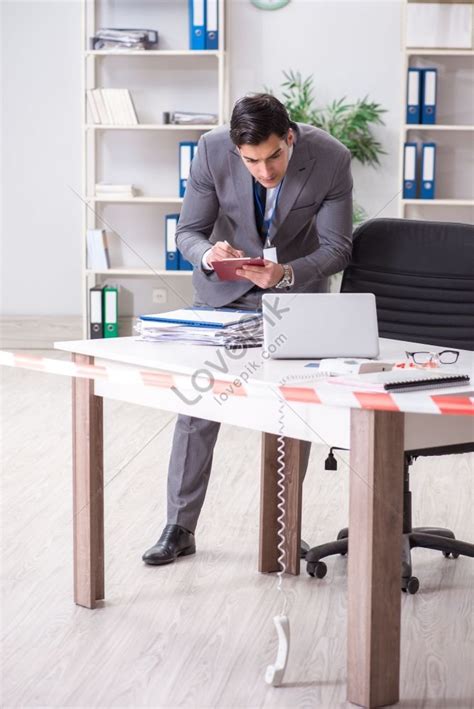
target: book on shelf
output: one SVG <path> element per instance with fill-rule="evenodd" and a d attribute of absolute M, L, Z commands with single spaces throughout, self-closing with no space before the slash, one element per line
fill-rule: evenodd
<path fill-rule="evenodd" d="M 437 85 L 437 68 L 424 68 L 423 70 L 422 90 L 421 111 L 421 123 L 426 124 L 435 124 L 436 122 Z"/>
<path fill-rule="evenodd" d="M 167 214 L 165 217 L 165 267 L 167 271 L 193 271 L 193 265 L 183 257 L 176 245 L 176 231 L 179 219 L 179 214 Z"/>
<path fill-rule="evenodd" d="M 219 47 L 219 9 L 218 0 L 188 0 L 189 30 L 189 46 L 191 50 L 217 50 Z"/>
<path fill-rule="evenodd" d="M 436 143 L 432 142 L 422 142 L 421 160 L 420 199 L 435 199 L 436 183 L 436 179 L 435 175 L 436 169 Z"/>
<path fill-rule="evenodd" d="M 110 262 L 106 232 L 102 229 L 88 229 L 86 235 L 87 257 L 87 265 L 88 269 L 96 271 L 107 270 L 110 268 Z"/>
<path fill-rule="evenodd" d="M 219 31 L 218 27 L 219 17 L 219 11 L 218 0 L 206 0 L 206 49 L 211 50 L 217 50 L 219 47 Z"/>
<path fill-rule="evenodd" d="M 114 285 L 97 285 L 89 289 L 89 333 L 91 339 L 97 339 L 115 337 L 119 337 L 118 324 L 118 287 Z"/>
<path fill-rule="evenodd" d="M 102 286 L 95 286 L 89 290 L 89 324 L 90 330 L 89 334 L 91 339 L 100 339 L 104 337 L 103 318 L 103 290 Z"/>
<path fill-rule="evenodd" d="M 103 310 L 104 332 L 104 338 L 119 337 L 118 324 L 118 287 L 114 285 L 105 285 L 103 289 Z"/>
<path fill-rule="evenodd" d="M 97 183 L 95 186 L 95 196 L 110 199 L 126 199 L 138 196 L 138 189 L 132 184 L 117 184 Z"/>
<path fill-rule="evenodd" d="M 179 270 L 179 253 L 176 244 L 176 230 L 179 219 L 179 214 L 167 214 L 165 217 L 165 266 L 167 271 L 175 271 Z"/>
<path fill-rule="evenodd" d="M 142 29 L 101 28 L 90 39 L 90 48 L 93 50 L 118 50 L 122 51 L 145 50 L 155 49 L 158 45 L 158 30 Z"/>
<path fill-rule="evenodd" d="M 138 119 L 129 89 L 117 89 L 91 89 L 87 90 L 87 100 L 92 120 L 94 124 L 103 125 L 138 125 Z"/>
<path fill-rule="evenodd" d="M 413 67 L 409 67 L 407 76 L 406 119 L 406 124 L 436 124 L 436 119 L 437 69 L 430 67 L 421 68 Z"/>
<path fill-rule="evenodd" d="M 194 141 L 181 141 L 179 144 L 179 182 L 178 186 L 179 192 L 179 197 L 184 197 L 186 188 L 187 180 L 189 176 L 192 161 L 198 149 L 198 143 Z"/>
<path fill-rule="evenodd" d="M 436 155 L 437 147 L 435 142 L 423 142 L 420 149 L 417 142 L 406 142 L 404 145 L 403 190 L 403 199 L 434 199 L 436 188 Z"/>
<path fill-rule="evenodd" d="M 422 96 L 422 69 L 414 67 L 409 67 L 407 74 L 406 110 L 406 124 L 419 124 L 421 121 L 421 113 L 420 104 Z"/>
<path fill-rule="evenodd" d="M 96 96 L 94 96 L 93 91 L 87 89 L 86 96 L 87 104 L 90 115 L 94 124 L 101 124 L 101 115 L 99 109 L 98 101 Z"/>

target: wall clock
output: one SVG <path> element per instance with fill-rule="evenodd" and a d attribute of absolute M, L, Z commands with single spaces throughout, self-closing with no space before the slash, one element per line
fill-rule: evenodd
<path fill-rule="evenodd" d="M 251 0 L 252 4 L 259 9 L 266 10 L 276 10 L 281 8 L 289 4 L 290 0 Z"/>

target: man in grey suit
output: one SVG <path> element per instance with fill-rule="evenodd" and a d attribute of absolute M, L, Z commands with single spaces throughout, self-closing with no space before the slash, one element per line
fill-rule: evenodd
<path fill-rule="evenodd" d="M 184 257 L 194 265 L 195 304 L 215 307 L 228 306 L 251 309 L 260 308 L 262 292 L 281 289 L 293 292 L 319 292 L 327 290 L 327 277 L 345 268 L 350 259 L 352 247 L 352 185 L 350 151 L 327 133 L 311 126 L 291 122 L 284 106 L 273 95 L 256 94 L 240 99 L 235 105 L 229 126 L 219 127 L 202 136 L 191 168 L 177 231 L 177 244 Z M 194 533 L 205 495 L 211 470 L 213 451 L 221 424 L 180 414 L 176 423 L 168 475 L 168 520 L 160 539 L 142 557 L 147 564 L 162 565 L 195 552 Z M 245 266 L 239 273 L 243 279 L 238 281 L 220 281 L 212 268 L 212 262 L 231 257 L 256 256 L 265 257 L 265 267 Z M 309 442 L 302 447 L 306 465 L 310 447 Z"/>

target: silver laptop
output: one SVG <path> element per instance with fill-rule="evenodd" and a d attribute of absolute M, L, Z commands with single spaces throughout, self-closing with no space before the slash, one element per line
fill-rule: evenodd
<path fill-rule="evenodd" d="M 264 348 L 271 359 L 315 359 L 331 357 L 346 357 L 373 358 L 379 355 L 378 329 L 375 296 L 370 293 L 289 293 L 275 294 L 263 294 L 262 302 L 264 330 Z"/>

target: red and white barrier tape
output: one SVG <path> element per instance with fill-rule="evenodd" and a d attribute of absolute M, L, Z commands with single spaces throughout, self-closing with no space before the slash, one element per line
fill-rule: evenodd
<path fill-rule="evenodd" d="M 332 387 L 323 381 L 314 386 L 273 386 L 263 383 L 243 382 L 237 379 L 221 380 L 212 379 L 212 395 L 226 400 L 230 397 L 247 397 L 258 398 L 268 393 L 269 389 L 277 390 L 285 400 L 292 403 L 329 405 L 374 410 L 422 412 L 445 415 L 474 415 L 474 397 L 463 394 L 439 395 L 431 394 L 427 391 L 419 392 L 416 401 L 405 399 L 403 394 L 391 394 L 383 392 L 368 392 Z M 198 391 L 207 391 L 205 386 L 199 389 L 200 380 L 187 375 L 121 365 L 99 364 L 80 364 L 73 361 L 54 359 L 29 354 L 0 351 L 0 365 L 72 377 L 125 384 L 170 390 L 174 387 L 188 391 L 198 384 Z M 203 385 L 210 380 L 202 376 Z"/>

